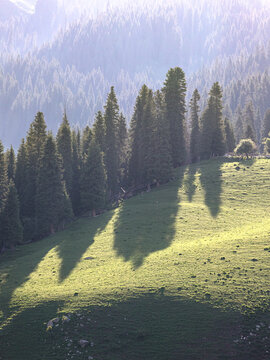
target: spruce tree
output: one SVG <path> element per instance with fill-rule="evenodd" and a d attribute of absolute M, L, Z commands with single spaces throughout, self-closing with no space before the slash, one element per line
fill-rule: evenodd
<path fill-rule="evenodd" d="M 203 113 L 202 118 L 202 124 L 201 147 L 201 158 L 207 159 L 213 156 L 221 156 L 225 154 L 226 148 L 226 143 L 224 127 L 224 122 L 222 116 L 222 91 L 220 86 L 218 82 L 213 84 L 213 85 L 209 93 L 209 97 L 208 102 L 206 108 Z"/>
<path fill-rule="evenodd" d="M 94 217 L 97 209 L 102 209 L 104 205 L 105 201 L 106 180 L 105 171 L 104 165 L 100 148 L 96 141 L 92 140 L 89 147 L 87 156 L 84 162 L 82 171 L 81 180 L 81 200 L 82 212 L 91 211 Z"/>
<path fill-rule="evenodd" d="M 27 161 L 27 156 L 26 147 L 24 139 L 22 139 L 22 141 L 18 151 L 16 165 L 15 179 L 15 183 L 18 194 L 20 206 L 20 214 L 23 219 L 25 215 L 24 211 L 26 207 L 25 201 L 26 203 L 26 184 L 28 172 L 27 171 L 28 162 Z"/>
<path fill-rule="evenodd" d="M 262 133 L 262 137 L 263 139 L 267 137 L 270 132 L 270 109 L 268 109 L 265 114 L 263 122 Z"/>
<path fill-rule="evenodd" d="M 83 158 L 86 157 L 88 152 L 89 146 L 93 136 L 92 132 L 89 126 L 87 125 L 83 131 L 82 138 L 82 156 Z"/>
<path fill-rule="evenodd" d="M 63 118 L 63 120 L 58 131 L 57 136 L 57 148 L 62 160 L 63 172 L 63 178 L 65 182 L 66 186 L 67 193 L 70 194 L 72 190 L 72 152 L 71 135 L 71 131 L 69 123 L 67 117 L 66 113 L 64 113 Z"/>
<path fill-rule="evenodd" d="M 36 236 L 40 238 L 55 232 L 65 219 L 69 220 L 72 217 L 71 208 L 68 197 L 65 190 L 65 186 L 61 174 L 61 161 L 57 152 L 56 144 L 51 134 L 50 133 L 45 141 L 43 154 L 40 161 L 40 165 L 37 183 L 36 202 Z"/>
<path fill-rule="evenodd" d="M 72 131 L 72 187 L 70 196 L 72 204 L 72 207 L 75 215 L 78 215 L 80 212 L 80 187 L 81 165 L 81 160 L 79 148 L 78 135 L 75 131 Z"/>
<path fill-rule="evenodd" d="M 244 110 L 244 130 L 245 138 L 249 138 L 255 142 L 256 144 L 257 140 L 257 139 L 255 127 L 255 113 L 252 101 L 251 101 L 247 103 Z"/>
<path fill-rule="evenodd" d="M 104 140 L 104 155 L 105 164 L 107 175 L 107 181 L 108 185 L 109 197 L 115 194 L 118 188 L 118 170 L 119 164 L 117 144 L 117 127 L 119 115 L 119 109 L 117 99 L 114 91 L 114 87 L 111 87 L 111 91 L 108 95 L 107 100 L 105 107 L 104 122 L 105 133 Z"/>
<path fill-rule="evenodd" d="M 142 170 L 142 182 L 148 186 L 148 189 L 150 189 L 150 186 L 153 181 L 155 177 L 154 172 L 154 159 L 155 151 L 153 142 L 154 140 L 153 133 L 155 132 L 154 121 L 154 108 L 155 104 L 154 103 L 153 91 L 149 89 L 146 103 L 144 108 L 142 122 L 142 147 L 141 149 L 143 157 Z"/>
<path fill-rule="evenodd" d="M 0 215 L 3 210 L 5 205 L 5 204 L 7 196 L 8 186 L 7 170 L 4 155 L 4 148 L 1 141 L 0 142 Z"/>
<path fill-rule="evenodd" d="M 238 108 L 237 113 L 237 119 L 235 125 L 235 131 L 236 141 L 238 144 L 243 137 L 244 139 L 244 129 L 243 122 L 242 118 L 243 118 L 242 112 L 240 108 Z"/>
<path fill-rule="evenodd" d="M 212 109 L 213 121 L 214 119 L 213 126 L 212 145 L 212 154 L 215 156 L 221 156 L 225 154 L 226 150 L 226 144 L 224 128 L 224 123 L 222 115 L 222 91 L 220 86 L 218 82 L 215 82 L 210 92 L 210 96 L 213 100 Z"/>
<path fill-rule="evenodd" d="M 173 166 L 176 167 L 184 163 L 186 159 L 186 150 L 185 127 L 186 127 L 185 120 L 186 105 L 185 101 L 186 91 L 186 84 L 185 75 L 182 69 L 178 67 L 172 68 L 168 71 L 164 85 L 163 91 L 165 96 L 166 112 L 166 117 L 169 122 L 170 126 L 170 134 L 171 154 L 173 162 Z"/>
<path fill-rule="evenodd" d="M 231 124 L 228 118 L 225 118 L 225 123 L 224 121 L 225 127 L 226 145 L 226 151 L 229 152 L 233 152 L 235 148 L 236 145 L 235 140 L 233 129 Z"/>
<path fill-rule="evenodd" d="M 198 103 L 200 99 L 200 97 L 199 93 L 197 89 L 193 92 L 192 98 L 190 102 L 191 122 L 191 126 L 190 147 L 190 152 L 191 162 L 195 162 L 199 160 L 200 152 L 200 134 L 199 113 L 199 107 Z"/>
<path fill-rule="evenodd" d="M 8 191 L 7 199 L 5 205 L 2 216 L 2 231 L 1 229 L 2 237 L 2 248 L 14 248 L 14 246 L 21 243 L 23 239 L 23 229 L 20 218 L 19 211 L 19 202 L 16 188 L 12 179 L 9 184 Z"/>
<path fill-rule="evenodd" d="M 98 111 L 97 115 L 96 116 L 95 121 L 93 125 L 93 136 L 95 140 L 98 144 L 102 152 L 104 152 L 104 140 L 105 132 L 104 123 L 104 119 L 101 111 Z"/>
<path fill-rule="evenodd" d="M 249 123 L 246 127 L 245 134 L 245 139 L 250 139 L 254 142 L 256 143 L 256 136 L 254 131 L 251 125 Z"/>
<path fill-rule="evenodd" d="M 15 177 L 15 165 L 16 167 L 15 153 L 13 147 L 11 146 L 9 150 L 8 150 L 6 154 L 7 172 L 8 180 L 10 180 L 14 181 Z"/>
<path fill-rule="evenodd" d="M 158 187 L 160 183 L 165 183 L 171 178 L 172 174 L 172 163 L 170 143 L 169 144 L 170 134 L 169 123 L 165 116 L 165 105 L 164 98 L 161 92 L 157 91 L 154 98 L 155 104 L 155 113 L 153 131 L 151 144 L 153 153 L 152 157 L 153 159 L 153 177 Z"/>
<path fill-rule="evenodd" d="M 127 131 L 126 120 L 123 114 L 121 112 L 120 114 L 116 129 L 117 140 L 118 160 L 118 175 L 119 183 L 122 184 L 123 180 L 126 175 L 127 169 L 127 144 L 128 136 Z"/>
<path fill-rule="evenodd" d="M 44 144 L 46 140 L 47 133 L 46 132 L 46 125 L 43 114 L 42 112 L 38 112 L 34 120 L 30 125 L 26 140 L 27 160 L 27 170 L 26 193 L 26 197 L 24 205 L 23 213 L 29 218 L 32 225 L 28 225 L 31 227 L 34 223 L 35 213 L 35 203 L 37 180 L 41 158 Z"/>
<path fill-rule="evenodd" d="M 137 97 L 133 115 L 131 120 L 130 129 L 130 156 L 128 168 L 129 176 L 129 180 L 130 184 L 134 185 L 138 185 L 142 183 L 143 167 L 143 119 L 145 107 L 147 101 L 149 89 L 146 85 L 143 85 Z"/>

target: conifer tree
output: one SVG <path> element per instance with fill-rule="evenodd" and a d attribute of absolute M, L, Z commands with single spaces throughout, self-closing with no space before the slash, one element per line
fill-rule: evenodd
<path fill-rule="evenodd" d="M 111 87 L 111 91 L 108 95 L 107 100 L 105 107 L 104 122 L 105 133 L 104 140 L 104 155 L 105 164 L 107 175 L 107 181 L 108 185 L 109 197 L 115 194 L 118 188 L 118 169 L 119 163 L 117 145 L 117 127 L 119 115 L 119 109 L 117 99 L 114 91 L 114 87 Z"/>
<path fill-rule="evenodd" d="M 245 121 L 244 128 L 244 132 L 245 138 L 249 138 L 255 142 L 256 143 L 257 142 L 257 138 L 255 128 L 255 114 L 253 104 L 251 101 L 247 103 L 244 110 L 244 117 Z"/>
<path fill-rule="evenodd" d="M 72 207 L 75 215 L 78 215 L 80 211 L 80 187 L 81 165 L 81 161 L 79 148 L 78 135 L 75 131 L 72 131 L 72 187 L 70 196 L 72 204 Z"/>
<path fill-rule="evenodd" d="M 63 118 L 63 120 L 58 131 L 57 136 L 57 148 L 62 160 L 63 172 L 63 178 L 65 182 L 67 192 L 70 196 L 70 194 L 72 190 L 72 152 L 71 135 L 71 131 L 69 123 L 67 117 L 66 113 L 64 113 Z"/>
<path fill-rule="evenodd" d="M 154 139 L 153 134 L 156 130 L 154 126 L 154 99 L 152 90 L 149 89 L 146 103 L 144 108 L 142 120 L 142 146 L 141 150 L 143 155 L 142 172 L 142 182 L 148 186 L 148 189 L 150 189 L 150 186 L 154 179 L 155 178 L 154 173 L 154 145 L 153 143 Z"/>
<path fill-rule="evenodd" d="M 22 218 L 25 216 L 24 210 L 26 207 L 26 184 L 28 172 L 27 171 L 28 162 L 27 161 L 27 156 L 26 147 L 24 139 L 22 139 L 22 141 L 18 151 L 16 165 L 15 179 L 15 183 L 18 194 L 20 206 L 20 214 Z"/>
<path fill-rule="evenodd" d="M 95 210 L 103 208 L 105 200 L 106 180 L 104 164 L 102 159 L 102 155 L 99 146 L 94 139 L 92 140 L 89 147 L 87 156 L 84 162 L 83 167 L 81 179 L 81 200 L 82 212 L 91 211 L 93 216 L 97 215 Z"/>
<path fill-rule="evenodd" d="M 19 202 L 16 188 L 13 180 L 10 180 L 8 191 L 7 198 L 3 212 L 2 217 L 2 231 L 1 229 L 2 237 L 2 248 L 14 248 L 14 246 L 22 242 L 23 238 L 23 229 L 20 218 L 19 211 Z"/>
<path fill-rule="evenodd" d="M 147 86 L 143 85 L 137 97 L 133 115 L 131 120 L 130 129 L 130 144 L 131 150 L 129 162 L 129 182 L 134 185 L 142 184 L 143 164 L 143 119 L 145 106 L 147 102 L 148 94 L 149 90 Z"/>
<path fill-rule="evenodd" d="M 119 182 L 121 185 L 123 180 L 126 175 L 127 169 L 127 144 L 128 136 L 127 131 L 126 120 L 123 114 L 121 112 L 120 115 L 118 119 L 117 127 L 117 133 L 116 131 L 117 139 L 118 160 L 118 176 Z"/>
<path fill-rule="evenodd" d="M 86 157 L 88 152 L 89 146 L 93 136 L 92 132 L 89 126 L 87 125 L 83 131 L 82 138 L 82 156 L 83 158 Z"/>
<path fill-rule="evenodd" d="M 185 162 L 186 158 L 186 150 L 185 127 L 186 127 L 185 120 L 186 105 L 185 101 L 186 91 L 186 84 L 185 75 L 182 69 L 178 67 L 172 68 L 168 71 L 164 85 L 163 91 L 165 96 L 166 112 L 166 117 L 169 122 L 170 126 L 170 134 L 171 154 L 173 162 L 173 166 L 176 167 L 180 165 Z"/>
<path fill-rule="evenodd" d="M 254 143 L 256 138 L 256 137 L 253 129 L 251 125 L 249 124 L 248 124 L 245 131 L 245 138 L 247 139 L 251 139 Z"/>
<path fill-rule="evenodd" d="M 215 156 L 221 156 L 225 154 L 226 150 L 226 142 L 224 128 L 224 123 L 222 115 L 222 91 L 220 86 L 218 82 L 215 82 L 210 92 L 210 98 L 211 96 L 213 100 L 212 109 L 212 114 L 214 122 L 213 125 L 212 150 L 212 154 Z"/>
<path fill-rule="evenodd" d="M 7 172 L 5 160 L 4 155 L 4 148 L 1 141 L 0 142 L 0 215 L 3 210 L 5 205 L 6 197 L 7 199 L 8 183 Z"/>
<path fill-rule="evenodd" d="M 200 152 L 200 134 L 199 113 L 199 107 L 198 103 L 200 99 L 200 97 L 199 93 L 197 89 L 193 92 L 192 98 L 190 102 L 191 122 L 191 126 L 190 147 L 190 152 L 191 162 L 195 162 L 199 160 Z"/>
<path fill-rule="evenodd" d="M 27 160 L 27 172 L 26 193 L 26 197 L 23 212 L 26 216 L 30 218 L 32 223 L 35 216 L 35 202 L 36 192 L 37 180 L 41 158 L 44 144 L 46 140 L 47 133 L 46 132 L 46 125 L 43 114 L 42 112 L 38 112 L 35 117 L 34 121 L 30 125 L 26 140 Z"/>
<path fill-rule="evenodd" d="M 6 203 L 8 187 L 7 171 L 6 166 L 4 155 L 4 148 L 1 141 L 0 142 L 0 252 L 3 247 L 4 243 L 3 236 L 3 224 L 2 219 L 4 208 Z"/>
<path fill-rule="evenodd" d="M 105 132 L 104 123 L 104 119 L 101 111 L 98 111 L 97 115 L 96 116 L 95 121 L 93 125 L 93 136 L 95 140 L 98 144 L 102 152 L 104 152 L 104 140 Z"/>
<path fill-rule="evenodd" d="M 165 105 L 164 98 L 161 92 L 157 91 L 154 98 L 155 104 L 155 113 L 153 130 L 151 143 L 153 154 L 152 156 L 153 160 L 153 177 L 158 187 L 160 183 L 165 183 L 171 178 L 172 172 L 172 165 L 171 150 L 169 140 L 170 136 L 169 124 L 165 116 Z"/>
<path fill-rule="evenodd" d="M 235 140 L 233 129 L 231 124 L 228 118 L 225 118 L 225 123 L 224 121 L 225 127 L 226 144 L 226 148 L 227 152 L 233 152 L 235 148 L 236 145 Z"/>
<path fill-rule="evenodd" d="M 242 112 L 240 108 L 238 108 L 237 113 L 237 119 L 235 125 L 235 130 L 236 142 L 239 143 L 240 141 L 244 136 L 244 130 L 242 116 L 243 118 Z"/>
<path fill-rule="evenodd" d="M 37 184 L 36 203 L 36 236 L 40 238 L 53 233 L 57 230 L 60 224 L 66 219 L 68 220 L 72 217 L 71 208 L 68 197 L 65 190 L 65 186 L 61 174 L 61 161 L 60 161 L 55 142 L 51 134 L 49 134 L 45 142 L 43 154 L 41 158 Z"/>
<path fill-rule="evenodd" d="M 16 166 L 15 153 L 13 147 L 11 146 L 9 150 L 8 150 L 6 154 L 7 172 L 8 180 L 13 180 L 14 182 L 15 174 L 15 164 Z"/>
<path fill-rule="evenodd" d="M 222 91 L 218 82 L 213 84 L 213 85 L 210 91 L 207 106 L 203 113 L 202 118 L 202 124 L 201 147 L 201 158 L 207 159 L 213 156 L 221 156 L 225 154 L 226 148 L 226 144 L 224 126 L 224 122 L 222 116 Z"/>
<path fill-rule="evenodd" d="M 266 138 L 268 135 L 270 131 L 270 109 L 268 109 L 265 114 L 263 122 L 262 133 L 262 138 Z"/>

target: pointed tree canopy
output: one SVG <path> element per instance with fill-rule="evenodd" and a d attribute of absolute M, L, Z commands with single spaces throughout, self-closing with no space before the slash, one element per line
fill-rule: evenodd
<path fill-rule="evenodd" d="M 26 203 L 26 184 L 25 184 L 27 177 L 27 154 L 26 147 L 24 139 L 23 138 L 17 154 L 16 168 L 15 177 L 15 183 L 18 194 L 20 205 L 20 214 L 22 218 L 25 215 L 24 210 L 26 206 L 25 201 Z"/>
<path fill-rule="evenodd" d="M 185 122 L 186 104 L 185 100 L 186 92 L 186 86 L 185 73 L 181 68 L 177 67 L 175 68 L 171 68 L 168 72 L 165 79 L 163 91 L 165 96 L 166 112 L 166 117 L 169 122 L 170 126 L 170 134 L 171 154 L 173 162 L 174 167 L 178 166 L 185 162 L 186 158 L 186 148 L 185 129 L 186 125 Z"/>
<path fill-rule="evenodd" d="M 16 162 L 15 153 L 13 147 L 11 146 L 9 150 L 8 150 L 6 154 L 7 172 L 8 180 L 13 180 L 13 182 L 15 178 L 15 174 Z"/>
<path fill-rule="evenodd" d="M 71 193 L 72 185 L 72 152 L 71 135 L 71 131 L 69 123 L 67 118 L 66 111 L 63 116 L 63 120 L 57 133 L 57 138 L 56 136 L 57 144 L 57 148 L 62 160 L 63 172 L 63 178 L 65 182 L 66 186 L 66 189 L 69 195 Z"/>
<path fill-rule="evenodd" d="M 61 162 L 58 155 L 56 145 L 52 135 L 49 134 L 44 145 L 44 150 L 41 159 L 37 183 L 36 206 L 36 233 L 37 237 L 42 237 L 55 232 L 63 219 L 66 212 L 70 212 L 69 204 L 61 174 Z M 71 212 L 70 214 L 67 216 L 71 216 Z"/>
<path fill-rule="evenodd" d="M 95 140 L 98 144 L 102 152 L 103 151 L 104 153 L 104 140 L 105 132 L 104 119 L 101 111 L 98 111 L 98 113 L 96 115 L 95 121 L 93 125 L 93 136 Z"/>
<path fill-rule="evenodd" d="M 104 157 L 107 174 L 108 189 L 111 197 L 118 189 L 118 173 L 119 161 L 117 147 L 117 127 L 119 116 L 119 108 L 116 96 L 114 91 L 114 87 L 111 87 L 110 93 L 108 95 L 105 107 L 104 122 L 105 133 L 104 140 Z"/>

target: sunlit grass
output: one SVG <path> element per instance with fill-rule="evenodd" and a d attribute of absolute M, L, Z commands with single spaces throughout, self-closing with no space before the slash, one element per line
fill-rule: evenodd
<path fill-rule="evenodd" d="M 116 303 L 120 304 L 150 294 L 155 294 L 181 301 L 189 301 L 225 311 L 234 310 L 237 314 L 267 309 L 269 305 L 270 271 L 269 253 L 270 249 L 270 217 L 269 213 L 270 195 L 270 161 L 263 159 L 239 163 L 215 160 L 177 170 L 177 179 L 148 193 L 144 193 L 124 202 L 118 209 L 108 212 L 93 219 L 80 219 L 70 226 L 68 230 L 57 234 L 38 243 L 20 247 L 18 251 L 2 255 L 0 268 L 1 304 L 0 318 L 3 323 L 1 328 L 12 328 L 13 320 L 17 314 L 51 302 L 58 304 L 55 310 L 55 315 L 59 312 L 66 313 L 97 306 L 106 306 Z"/>

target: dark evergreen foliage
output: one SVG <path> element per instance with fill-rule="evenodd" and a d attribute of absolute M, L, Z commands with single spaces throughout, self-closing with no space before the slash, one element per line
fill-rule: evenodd
<path fill-rule="evenodd" d="M 7 197 L 5 205 L 2 216 L 1 225 L 1 233 L 2 243 L 1 248 L 14 248 L 15 245 L 22 243 L 23 239 L 23 229 L 20 218 L 19 211 L 19 202 L 16 188 L 13 180 L 10 180 Z"/>
<path fill-rule="evenodd" d="M 174 168 L 184 163 L 186 159 L 186 150 L 185 127 L 185 118 L 186 106 L 185 102 L 186 90 L 186 84 L 185 75 L 182 69 L 178 67 L 172 68 L 168 71 L 164 85 L 163 91 L 165 96 L 166 112 L 166 117 L 169 122 L 170 126 L 170 134 L 171 154 Z"/>
<path fill-rule="evenodd" d="M 119 156 L 117 146 L 117 127 L 119 119 L 119 108 L 117 100 L 114 89 L 114 87 L 111 87 L 111 91 L 108 95 L 107 100 L 105 107 L 104 122 L 105 133 L 104 140 L 104 159 L 107 173 L 107 177 L 109 196 L 112 196 L 118 189 L 118 176 Z"/>
<path fill-rule="evenodd" d="M 15 177 L 16 163 L 15 153 L 13 147 L 11 146 L 9 150 L 8 150 L 6 154 L 7 172 L 8 179 L 10 182 L 10 180 L 14 181 Z"/>
<path fill-rule="evenodd" d="M 228 118 L 225 118 L 224 125 L 225 123 L 225 128 L 226 146 L 226 151 L 229 152 L 233 152 L 235 148 L 236 144 L 235 142 L 235 138 L 233 128 Z"/>
<path fill-rule="evenodd" d="M 40 166 L 38 174 L 36 198 L 35 197 L 36 205 L 36 236 L 39 238 L 53 233 L 58 230 L 59 226 L 63 226 L 64 222 L 72 217 L 71 209 L 62 178 L 61 171 L 61 162 L 57 153 L 56 144 L 51 134 L 50 133 L 45 141 L 43 154 L 40 161 Z"/>
<path fill-rule="evenodd" d="M 83 212 L 91 211 L 94 217 L 96 214 L 96 210 L 103 208 L 105 203 L 106 178 L 104 165 L 101 152 L 98 144 L 93 140 L 92 140 L 89 147 L 87 156 L 84 162 L 82 171 L 81 180 L 81 207 Z"/>
<path fill-rule="evenodd" d="M 67 117 L 66 113 L 64 113 L 63 120 L 57 134 L 57 148 L 62 160 L 63 172 L 63 178 L 65 182 L 67 193 L 70 194 L 72 190 L 72 180 L 73 176 L 72 161 L 72 152 L 71 135 L 71 131 L 69 123 Z"/>
<path fill-rule="evenodd" d="M 200 108 L 198 103 L 200 99 L 199 91 L 196 88 L 195 90 L 190 101 L 191 123 L 190 147 L 190 154 L 191 162 L 195 162 L 199 160 L 200 154 L 200 129 L 199 116 L 199 112 Z"/>
<path fill-rule="evenodd" d="M 95 121 L 93 125 L 93 135 L 95 140 L 98 144 L 102 152 L 104 152 L 104 136 L 105 132 L 104 123 L 104 119 L 101 111 L 98 111 L 98 112 L 96 116 Z"/>

